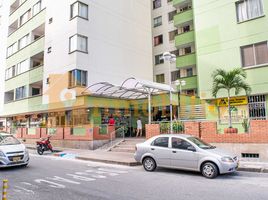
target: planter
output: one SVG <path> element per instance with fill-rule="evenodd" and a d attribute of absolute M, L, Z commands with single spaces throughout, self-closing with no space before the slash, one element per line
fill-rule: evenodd
<path fill-rule="evenodd" d="M 224 133 L 232 134 L 233 133 L 238 133 L 238 129 L 236 128 L 225 128 L 224 131 Z"/>

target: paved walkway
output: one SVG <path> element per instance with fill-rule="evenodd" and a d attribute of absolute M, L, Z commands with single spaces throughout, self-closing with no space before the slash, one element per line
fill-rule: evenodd
<path fill-rule="evenodd" d="M 73 158 L 83 160 L 95 161 L 96 162 L 110 163 L 123 165 L 134 166 L 140 165 L 140 163 L 136 162 L 134 158 L 133 157 L 133 153 L 112 152 L 108 152 L 103 150 L 94 150 L 96 151 L 88 150 L 76 149 L 72 149 L 54 148 L 57 152 L 52 155 L 62 157 L 69 158 Z M 268 173 L 268 162 L 256 162 L 240 161 L 238 170 L 240 171 L 259 172 Z M 30 149 L 35 149 L 35 146 L 31 145 L 25 145 Z"/>

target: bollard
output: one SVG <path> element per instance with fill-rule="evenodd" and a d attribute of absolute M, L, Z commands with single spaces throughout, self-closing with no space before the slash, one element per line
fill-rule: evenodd
<path fill-rule="evenodd" d="M 8 184 L 8 180 L 3 180 L 3 187 L 2 200 L 7 200 L 7 192 Z"/>

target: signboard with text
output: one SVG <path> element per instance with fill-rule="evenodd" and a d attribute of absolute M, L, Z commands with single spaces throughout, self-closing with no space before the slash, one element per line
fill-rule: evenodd
<path fill-rule="evenodd" d="M 248 100 L 246 96 L 242 96 L 244 97 L 231 97 L 230 100 L 230 104 L 231 106 L 246 105 L 248 104 Z M 219 98 L 221 99 L 217 99 L 217 106 L 223 107 L 227 107 L 228 105 L 228 98 Z"/>

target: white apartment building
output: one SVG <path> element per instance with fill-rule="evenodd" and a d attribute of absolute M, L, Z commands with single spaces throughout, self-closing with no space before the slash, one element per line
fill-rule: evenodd
<path fill-rule="evenodd" d="M 83 91 L 88 86 L 97 82 L 109 82 L 118 85 L 127 78 L 134 77 L 142 79 L 153 80 L 151 35 L 152 37 L 151 22 L 151 5 L 149 1 L 139 0 L 117 0 L 113 1 L 101 0 L 66 0 L 62 1 L 48 0 L 10 0 L 9 11 L 7 48 L 5 74 L 1 79 L 5 78 L 5 102 L 3 116 L 9 116 L 40 111 L 48 104 L 65 98 L 64 95 L 69 93 L 74 97 Z"/>

